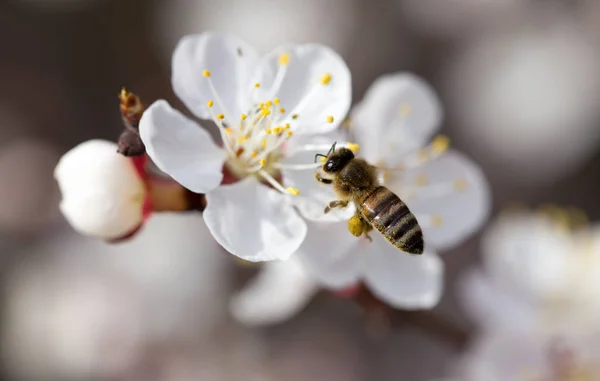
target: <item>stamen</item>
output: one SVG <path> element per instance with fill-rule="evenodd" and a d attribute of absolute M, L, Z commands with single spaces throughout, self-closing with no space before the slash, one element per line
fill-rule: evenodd
<path fill-rule="evenodd" d="M 279 64 L 283 66 L 283 65 L 287 65 L 289 62 L 290 58 L 289 54 L 285 53 L 281 53 L 279 57 Z"/>
<path fill-rule="evenodd" d="M 273 99 L 273 103 L 277 105 L 280 103 L 280 99 L 276 97 L 276 98 Z"/>
<path fill-rule="evenodd" d="M 326 117 L 326 119 L 329 124 L 330 122 L 330 124 L 334 122 L 334 117 L 330 115 Z"/>
<path fill-rule="evenodd" d="M 354 153 L 357 153 L 360 149 L 360 148 L 359 144 L 353 143 L 347 143 L 345 146 Z"/>
<path fill-rule="evenodd" d="M 399 110 L 399 114 L 404 117 L 409 115 L 412 114 L 412 108 L 410 104 L 401 104 Z"/>
<path fill-rule="evenodd" d="M 283 164 L 278 162 L 273 164 L 274 167 L 279 169 L 288 170 L 313 170 L 321 167 L 321 163 L 300 164 Z"/>
<path fill-rule="evenodd" d="M 287 131 L 287 136 L 290 137 L 294 134 L 293 133 L 292 131 Z"/>
<path fill-rule="evenodd" d="M 254 88 L 260 88 L 261 84 L 260 86 L 260 83 L 255 83 L 254 86 Z"/>
<path fill-rule="evenodd" d="M 226 127 L 228 128 L 225 128 L 225 132 L 228 134 L 231 134 L 232 130 L 230 127 Z"/>
<path fill-rule="evenodd" d="M 425 186 L 429 184 L 429 180 L 427 176 L 423 175 L 420 175 L 415 178 L 415 184 L 419 186 Z"/>
<path fill-rule="evenodd" d="M 259 163 L 261 166 L 265 166 L 266 164 L 266 159 L 262 158 L 264 159 L 260 159 Z"/>
<path fill-rule="evenodd" d="M 416 217 L 419 222 L 419 225 L 423 228 L 427 229 L 428 228 L 438 228 L 443 226 L 444 224 L 444 220 L 442 216 L 438 215 L 421 215 L 417 214 Z"/>
<path fill-rule="evenodd" d="M 263 140 L 262 140 L 261 144 L 264 149 L 267 145 L 267 140 L 265 139 Z"/>
<path fill-rule="evenodd" d="M 246 120 L 247 116 L 246 114 L 242 113 L 241 115 L 241 119 L 242 121 Z"/>
<path fill-rule="evenodd" d="M 292 119 L 296 120 L 297 118 L 298 120 L 299 115 L 297 114 L 293 114 L 292 117 Z"/>
<path fill-rule="evenodd" d="M 458 191 L 463 191 L 468 187 L 468 183 L 467 180 L 463 179 L 459 179 L 454 181 L 454 188 Z"/>
<path fill-rule="evenodd" d="M 217 117 L 217 119 L 221 121 L 222 120 L 223 120 L 225 116 L 223 115 L 225 114 L 218 114 Z"/>
<path fill-rule="evenodd" d="M 325 73 L 321 78 L 320 80 L 321 84 L 326 85 L 328 85 L 330 82 L 332 77 L 330 73 Z"/>
<path fill-rule="evenodd" d="M 251 157 L 254 158 L 256 158 L 258 154 L 257 153 L 256 151 L 252 151 L 251 153 Z"/>
<path fill-rule="evenodd" d="M 284 114 L 286 110 L 285 111 L 285 107 L 284 109 L 283 107 L 279 109 L 279 112 L 282 114 Z"/>
<path fill-rule="evenodd" d="M 312 151 L 321 152 L 323 151 L 326 152 L 331 148 L 331 144 L 308 144 L 294 147 L 292 154 L 300 152 Z M 338 142 L 336 147 L 345 147 L 353 151 L 353 152 L 357 152 L 360 148 L 358 144 L 350 142 Z"/>
<path fill-rule="evenodd" d="M 290 188 L 285 188 L 276 180 L 269 174 L 265 171 L 261 170 L 257 173 L 261 176 L 270 184 L 277 190 L 283 193 L 286 193 L 291 194 L 297 197 L 300 193 L 298 189 L 289 187 Z"/>
<path fill-rule="evenodd" d="M 267 100 L 265 103 L 266 107 L 271 107 L 273 103 L 272 102 L 271 100 Z"/>
<path fill-rule="evenodd" d="M 203 70 L 203 76 L 205 77 L 209 77 L 211 76 L 211 72 L 207 70 Z"/>
<path fill-rule="evenodd" d="M 450 139 L 447 137 L 443 135 L 439 135 L 434 138 L 434 139 L 431 145 L 432 151 L 438 155 L 443 153 L 449 148 L 450 144 Z"/>

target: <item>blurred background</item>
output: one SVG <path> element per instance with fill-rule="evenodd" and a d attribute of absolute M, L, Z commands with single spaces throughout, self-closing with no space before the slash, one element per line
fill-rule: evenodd
<path fill-rule="evenodd" d="M 494 214 L 515 201 L 533 206 L 545 203 L 569 204 L 585 211 L 593 222 L 600 217 L 600 1 L 591 0 L 0 0 L 0 255 L 2 379 L 11 380 L 382 380 L 429 380 L 444 375 L 447 363 L 457 349 L 450 344 L 409 328 L 372 336 L 355 305 L 326 294 L 319 295 L 303 312 L 284 324 L 259 329 L 243 327 L 228 315 L 227 298 L 253 270 L 241 267 L 205 242 L 211 241 L 199 216 L 186 216 L 183 221 L 162 217 L 153 222 L 137 241 L 114 247 L 76 235 L 57 210 L 60 197 L 52 172 L 61 155 L 79 142 L 93 138 L 116 140 L 122 130 L 117 95 L 123 84 L 148 104 L 161 97 L 184 109 L 170 88 L 170 56 L 180 36 L 211 29 L 237 34 L 265 53 L 283 42 L 320 42 L 331 46 L 345 58 L 353 75 L 353 101 L 359 100 L 373 80 L 386 72 L 411 71 L 427 79 L 441 95 L 446 114 L 441 131 L 484 168 L 493 192 Z M 480 234 L 445 255 L 448 290 L 437 311 L 464 328 L 471 329 L 451 290 L 465 267 L 478 261 Z"/>

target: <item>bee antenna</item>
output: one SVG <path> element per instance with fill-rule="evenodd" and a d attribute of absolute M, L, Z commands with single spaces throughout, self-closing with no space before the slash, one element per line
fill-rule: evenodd
<path fill-rule="evenodd" d="M 317 158 L 320 157 L 325 157 L 327 156 L 319 153 L 318 153 L 316 154 L 315 155 L 314 161 L 315 163 L 317 162 Z"/>
<path fill-rule="evenodd" d="M 331 147 L 329 151 L 328 152 L 328 156 L 336 151 L 335 150 L 335 149 L 337 142 L 334 142 Z"/>

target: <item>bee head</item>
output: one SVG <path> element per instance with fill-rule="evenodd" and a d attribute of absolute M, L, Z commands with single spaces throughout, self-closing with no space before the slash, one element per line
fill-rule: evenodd
<path fill-rule="evenodd" d="M 326 173 L 334 174 L 340 171 L 354 158 L 354 153 L 350 149 L 346 148 L 339 148 L 328 155 L 326 161 L 322 167 L 322 170 Z"/>

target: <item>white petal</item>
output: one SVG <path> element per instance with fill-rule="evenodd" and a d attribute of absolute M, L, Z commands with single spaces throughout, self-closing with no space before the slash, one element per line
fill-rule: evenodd
<path fill-rule="evenodd" d="M 450 151 L 442 156 L 402 175 L 402 185 L 389 184 L 390 189 L 394 190 L 409 206 L 412 212 L 418 217 L 427 215 L 441 217 L 441 223 L 423 223 L 425 239 L 428 243 L 439 249 L 445 249 L 450 248 L 460 243 L 476 231 L 487 219 L 490 209 L 490 194 L 488 184 L 481 170 L 465 156 L 455 151 Z M 415 196 L 404 193 L 401 189 L 406 189 L 407 185 L 415 188 Z M 426 186 L 417 186 L 418 179 L 424 176 L 427 182 Z M 447 190 L 436 191 L 440 185 Z"/>
<path fill-rule="evenodd" d="M 283 182 L 288 187 L 293 187 L 299 189 L 301 195 L 293 199 L 294 204 L 304 218 L 314 221 L 323 221 L 332 222 L 345 220 L 346 222 L 355 212 L 355 206 L 351 203 L 348 207 L 341 209 L 335 209 L 327 214 L 323 213 L 325 208 L 329 202 L 339 199 L 336 195 L 331 185 L 326 185 L 316 181 L 315 174 L 320 168 L 316 168 L 313 170 L 298 170 L 286 169 L 282 170 Z M 281 160 L 284 165 L 305 164 L 313 163 L 316 153 L 323 153 L 323 151 L 304 151 L 296 153 L 293 157 Z M 340 136 L 335 136 L 330 133 L 331 137 L 319 136 L 311 136 L 310 139 L 301 139 L 308 144 L 329 144 L 344 141 Z"/>
<path fill-rule="evenodd" d="M 308 224 L 308 231 L 304 242 L 295 256 L 299 259 L 306 268 L 310 275 L 326 287 L 334 289 L 341 289 L 353 285 L 359 281 L 363 259 L 357 254 L 355 249 L 360 243 L 359 239 L 351 235 L 345 222 L 335 223 L 319 223 L 313 222 Z"/>
<path fill-rule="evenodd" d="M 319 288 L 306 272 L 298 260 L 293 257 L 286 261 L 274 261 L 263 264 L 258 275 L 240 292 L 231 299 L 230 309 L 234 317 L 241 322 L 248 325 L 276 324 L 291 318 L 299 312 L 308 304 Z"/>
<path fill-rule="evenodd" d="M 250 104 L 251 77 L 255 70 L 259 57 L 254 48 L 236 37 L 210 32 L 187 36 L 181 39 L 173 54 L 172 63 L 172 85 L 175 92 L 191 111 L 200 118 L 211 119 L 211 111 L 206 105 L 209 100 L 214 100 L 214 105 L 212 109 L 213 115 L 221 113 L 226 114 L 226 121 L 232 122 L 237 121 L 241 114 L 247 112 Z M 207 69 L 210 73 L 210 78 L 204 77 L 203 71 Z M 211 89 L 208 81 L 211 81 L 218 96 Z"/>
<path fill-rule="evenodd" d="M 571 236 L 561 229 L 552 221 L 540 215 L 524 213 L 507 213 L 499 218 L 488 229 L 482 240 L 482 245 L 486 269 L 499 283 L 517 290 L 533 299 L 559 297 L 564 293 L 571 290 L 572 286 L 569 281 L 572 274 L 577 273 L 571 265 L 584 263 L 575 248 Z"/>
<path fill-rule="evenodd" d="M 75 230 L 83 234 L 95 236 L 106 239 L 113 239 L 121 237 L 131 232 L 143 222 L 142 207 L 145 194 L 145 188 L 132 163 L 129 159 L 117 153 L 117 145 L 111 142 L 99 140 L 90 140 L 79 145 L 72 149 L 64 155 L 56 166 L 54 174 L 60 188 L 63 197 L 60 208 L 65 217 Z"/>
<path fill-rule="evenodd" d="M 444 264 L 436 253 L 428 249 L 421 255 L 410 255 L 399 250 L 389 243 L 377 232 L 371 234 L 373 241 L 362 244 L 359 248 L 359 255 L 366 256 L 364 272 L 365 282 L 374 294 L 393 307 L 404 309 L 426 309 L 433 308 L 441 299 L 443 288 L 443 278 Z"/>
<path fill-rule="evenodd" d="M 154 102 L 144 113 L 140 123 L 140 135 L 145 145 L 148 154 L 159 168 L 185 187 L 196 193 L 205 193 L 219 186 L 223 177 L 222 168 L 225 156 L 225 152 L 214 143 L 209 133 L 198 125 L 173 108 L 164 99 Z"/>
<path fill-rule="evenodd" d="M 306 224 L 294 209 L 291 203 L 291 195 L 284 195 L 273 189 L 261 184 L 251 177 L 231 185 L 222 186 L 206 194 L 207 206 L 203 213 L 206 224 L 215 238 L 225 249 L 244 260 L 256 262 L 289 258 L 300 246 L 306 235 Z"/>
<path fill-rule="evenodd" d="M 371 164 L 380 162 L 388 166 L 396 166 L 404 159 L 407 152 L 420 148 L 426 144 L 439 127 L 443 112 L 438 97 L 432 88 L 420 78 L 408 73 L 395 73 L 382 76 L 372 84 L 362 101 L 355 106 L 351 114 L 352 124 L 352 131 L 357 141 L 361 146 L 361 153 Z"/>
<path fill-rule="evenodd" d="M 282 116 L 284 122 L 290 122 L 294 132 L 301 134 L 317 134 L 326 133 L 335 129 L 344 119 L 349 111 L 351 100 L 351 77 L 349 69 L 343 59 L 334 51 L 324 46 L 316 44 L 301 45 L 280 47 L 268 55 L 261 61 L 256 79 L 261 85 L 261 91 L 257 94 L 260 101 L 265 100 L 260 98 L 272 96 L 280 99 L 280 105 L 287 111 Z M 286 69 L 280 89 L 273 89 L 277 71 Z M 279 58 L 281 54 L 289 54 L 289 63 L 284 67 L 279 65 Z M 331 81 L 326 85 L 321 84 L 321 78 L 328 72 L 331 76 Z M 333 123 L 327 123 L 327 116 L 333 116 Z M 291 118 L 294 113 L 300 115 L 295 121 Z"/>
<path fill-rule="evenodd" d="M 461 304 L 468 315 L 481 327 L 490 329 L 522 327 L 526 329 L 533 329 L 536 323 L 540 322 L 540 312 L 535 310 L 534 306 L 519 294 L 503 288 L 481 270 L 471 269 L 462 276 L 458 284 L 458 293 Z"/>

